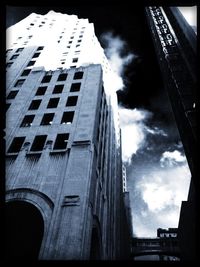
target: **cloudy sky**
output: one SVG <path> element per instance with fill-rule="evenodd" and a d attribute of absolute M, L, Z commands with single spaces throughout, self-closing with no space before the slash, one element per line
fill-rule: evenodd
<path fill-rule="evenodd" d="M 45 14 L 50 10 L 56 11 L 68 14 L 74 14 L 81 18 L 89 18 L 89 21 L 94 23 L 96 34 L 102 45 L 113 69 L 122 80 L 122 88 L 117 92 L 119 105 L 119 110 L 122 132 L 122 144 L 123 160 L 127 169 L 127 181 L 130 197 L 132 210 L 133 228 L 134 235 L 139 236 L 156 236 L 156 229 L 159 228 L 177 227 L 181 202 L 183 200 L 187 200 L 188 189 L 190 180 L 190 173 L 184 153 L 167 94 L 164 89 L 160 75 L 159 68 L 156 61 L 156 57 L 151 39 L 145 19 L 144 10 L 144 6 L 138 6 L 133 9 L 126 5 L 106 5 L 98 4 L 94 5 L 88 4 L 85 0 L 86 5 L 70 4 L 64 7 L 49 6 L 14 7 L 11 6 L 7 8 L 7 19 L 6 23 L 8 27 L 34 12 L 40 14 Z M 194 20 L 195 15 L 189 16 Z"/>

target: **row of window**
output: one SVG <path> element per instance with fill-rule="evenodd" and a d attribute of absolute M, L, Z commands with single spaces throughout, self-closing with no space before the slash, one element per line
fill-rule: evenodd
<path fill-rule="evenodd" d="M 41 152 L 44 148 L 45 144 L 47 145 L 52 143 L 52 141 L 47 141 L 46 143 L 47 137 L 47 135 L 39 135 L 35 137 L 32 144 L 30 151 L 36 152 L 39 151 Z M 69 139 L 69 133 L 60 133 L 59 135 L 58 133 L 54 143 L 53 150 L 62 150 L 67 148 L 67 144 Z M 25 139 L 26 137 L 22 136 L 24 137 L 15 137 L 12 142 L 8 150 L 8 153 L 19 153 L 22 148 L 23 145 L 28 145 L 31 143 L 25 143 Z"/>
<path fill-rule="evenodd" d="M 39 107 L 42 101 L 42 99 L 38 99 L 36 100 L 32 100 L 32 101 L 28 109 L 29 110 L 37 110 Z M 48 104 L 47 103 L 47 108 L 56 108 L 58 105 L 60 98 L 50 98 Z M 77 104 L 78 96 L 69 96 L 66 103 L 66 106 L 75 106 Z"/>
<path fill-rule="evenodd" d="M 71 124 L 73 121 L 74 115 L 74 111 L 68 111 L 64 112 L 61 120 L 61 124 Z M 40 125 L 51 125 L 53 122 L 53 120 L 55 113 L 48 113 L 44 114 L 42 119 Z M 21 124 L 20 127 L 30 127 L 32 124 L 35 117 L 35 115 L 25 115 Z"/>
<path fill-rule="evenodd" d="M 63 73 L 59 75 L 57 81 L 65 81 L 67 78 L 68 74 L 67 73 Z M 52 75 L 45 75 L 42 80 L 41 83 L 49 83 L 52 77 Z M 72 79 L 82 79 L 83 75 L 83 72 L 79 71 L 74 74 L 74 78 Z M 25 81 L 25 79 L 20 79 L 15 83 L 14 87 L 21 87 Z M 25 69 L 22 74 L 22 76 L 25 76 L 29 74 L 31 70 L 29 69 Z M 74 86 L 76 86 L 75 84 Z"/>
<path fill-rule="evenodd" d="M 17 59 L 20 54 L 19 54 L 22 50 L 23 51 L 24 48 L 19 48 L 14 52 L 18 54 L 15 54 L 10 58 L 11 61 Z M 22 75 L 23 76 L 25 76 L 29 74 L 31 70 L 24 70 L 24 71 Z M 32 58 L 36 58 L 39 57 L 40 53 L 41 52 L 35 52 L 35 53 Z M 35 64 L 35 63 L 36 62 L 31 60 L 28 64 L 27 67 L 31 66 Z M 8 62 L 6 65 L 7 68 L 12 67 L 10 66 L 14 63 L 12 62 Z M 45 47 L 41 46 L 39 47 L 38 47 L 37 51 L 39 51 L 43 49 Z M 7 53 L 12 51 L 12 49 L 9 49 L 6 51 Z M 28 74 L 25 73 L 29 72 L 28 73 Z"/>

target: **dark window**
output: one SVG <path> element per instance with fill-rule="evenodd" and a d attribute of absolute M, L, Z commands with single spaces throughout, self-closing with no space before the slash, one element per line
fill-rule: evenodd
<path fill-rule="evenodd" d="M 29 108 L 29 110 L 37 110 L 39 107 L 42 100 L 33 100 L 30 105 Z"/>
<path fill-rule="evenodd" d="M 74 83 L 71 85 L 70 92 L 76 92 L 80 90 L 81 84 L 82 83 Z"/>
<path fill-rule="evenodd" d="M 32 58 L 36 58 L 39 57 L 40 53 L 35 53 Z"/>
<path fill-rule="evenodd" d="M 58 134 L 56 138 L 55 145 L 54 143 L 54 148 L 53 148 L 54 150 L 61 149 L 66 149 L 68 140 L 69 138 L 69 134 L 67 133 L 65 134 Z"/>
<path fill-rule="evenodd" d="M 5 53 L 9 53 L 14 49 L 9 49 L 5 51 L 7 52 Z"/>
<path fill-rule="evenodd" d="M 34 119 L 35 115 L 26 115 L 23 120 L 20 126 L 21 127 L 30 127 Z"/>
<path fill-rule="evenodd" d="M 8 153 L 15 153 L 19 152 L 25 140 L 25 137 L 15 137 L 12 142 L 12 145 L 11 143 L 9 150 L 8 148 Z"/>
<path fill-rule="evenodd" d="M 79 38 L 82 38 L 83 36 L 84 35 L 80 35 Z"/>
<path fill-rule="evenodd" d="M 14 99 L 19 91 L 17 90 L 13 90 L 12 92 L 11 90 L 7 97 L 7 99 Z"/>
<path fill-rule="evenodd" d="M 7 66 L 5 67 L 10 68 L 13 63 L 14 62 L 10 62 L 5 65 Z"/>
<path fill-rule="evenodd" d="M 27 66 L 27 67 L 32 66 L 35 64 L 35 61 L 30 61 Z"/>
<path fill-rule="evenodd" d="M 64 74 L 60 74 L 58 77 L 57 81 L 65 81 L 67 78 L 67 73 L 62 73 Z"/>
<path fill-rule="evenodd" d="M 64 86 L 65 85 L 57 85 L 54 87 L 53 94 L 55 94 L 62 93 Z"/>
<path fill-rule="evenodd" d="M 78 97 L 76 96 L 72 96 L 68 97 L 68 99 L 66 105 L 67 106 L 74 106 L 78 103 L 77 102 Z"/>
<path fill-rule="evenodd" d="M 12 60 L 16 59 L 19 55 L 14 55 L 9 59 Z"/>
<path fill-rule="evenodd" d="M 47 136 L 48 135 L 39 135 L 37 136 L 36 136 L 34 140 L 30 150 L 33 151 L 39 151 L 43 150 Z"/>
<path fill-rule="evenodd" d="M 20 79 L 15 83 L 15 87 L 21 87 L 23 84 L 25 80 L 26 79 Z"/>
<path fill-rule="evenodd" d="M 78 58 L 73 58 L 72 62 L 74 63 L 78 62 Z"/>
<path fill-rule="evenodd" d="M 43 119 L 42 117 L 41 125 L 51 125 L 53 120 L 54 114 L 55 113 L 47 113 L 49 114 L 44 114 Z"/>
<path fill-rule="evenodd" d="M 48 106 L 47 104 L 47 108 L 56 108 L 58 104 L 59 100 L 59 98 L 51 98 L 49 101 Z"/>
<path fill-rule="evenodd" d="M 45 75 L 42 80 L 41 82 L 43 83 L 47 83 L 50 82 L 50 81 L 52 77 L 52 75 Z"/>
<path fill-rule="evenodd" d="M 11 104 L 12 103 L 6 103 L 6 112 L 8 110 Z"/>
<path fill-rule="evenodd" d="M 71 41 L 67 42 L 70 44 L 73 42 Z"/>
<path fill-rule="evenodd" d="M 77 47 L 81 46 L 79 45 L 79 44 L 75 46 Z"/>
<path fill-rule="evenodd" d="M 44 95 L 47 89 L 47 86 L 42 86 L 44 87 L 39 87 L 37 90 L 36 94 L 34 95 Z"/>
<path fill-rule="evenodd" d="M 64 112 L 62 117 L 61 124 L 67 124 L 72 123 L 74 115 L 74 112 Z"/>
<path fill-rule="evenodd" d="M 39 46 L 41 47 L 38 47 L 37 51 L 45 49 L 44 48 L 44 46 Z"/>
<path fill-rule="evenodd" d="M 83 72 L 81 71 L 77 72 L 74 74 L 74 79 L 82 79 L 83 75 Z"/>
<path fill-rule="evenodd" d="M 31 69 L 25 69 L 21 75 L 21 76 L 25 76 L 29 75 L 29 74 L 31 71 Z"/>
<path fill-rule="evenodd" d="M 24 51 L 22 50 L 25 48 L 19 48 L 15 51 L 18 52 Z"/>
<path fill-rule="evenodd" d="M 32 23 L 29 25 L 34 26 L 34 24 Z"/>
<path fill-rule="evenodd" d="M 77 42 L 79 43 L 83 40 L 79 40 Z"/>

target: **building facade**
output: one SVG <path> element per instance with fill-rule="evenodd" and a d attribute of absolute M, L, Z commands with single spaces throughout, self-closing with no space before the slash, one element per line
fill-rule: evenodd
<path fill-rule="evenodd" d="M 196 35 L 192 27 L 190 26 L 176 7 L 162 7 L 154 6 L 146 8 L 146 15 L 155 48 L 156 53 L 162 76 L 164 85 L 168 93 L 174 115 L 190 170 L 191 174 L 191 182 L 189 190 L 188 201 L 184 201 L 182 204 L 178 230 L 178 237 L 181 254 L 181 260 L 195 260 L 197 255 L 197 242 L 199 242 L 197 235 L 197 220 L 196 211 L 198 211 L 197 202 L 199 204 L 197 191 L 199 187 L 199 181 L 197 173 L 197 149 L 198 144 L 197 137 L 197 126 L 196 115 L 198 106 L 196 93 L 197 81 L 197 68 Z"/>
<path fill-rule="evenodd" d="M 94 34 L 93 25 L 86 20 L 80 20 L 75 16 L 70 16 L 51 12 L 44 16 L 32 14 L 22 21 L 8 29 L 7 36 L 7 71 L 6 84 L 7 90 L 6 105 L 7 109 L 6 118 L 6 259 L 70 260 L 106 260 L 127 259 L 130 255 L 130 238 L 124 240 L 124 233 L 129 236 L 129 228 L 123 189 L 120 132 L 116 124 L 114 105 L 117 96 L 110 92 L 105 78 L 109 76 L 108 66 L 105 56 Z M 91 48 L 90 60 L 84 60 L 86 48 L 88 52 L 88 43 Z M 95 53 L 101 56 L 96 60 Z M 87 40 L 84 47 L 84 38 Z"/>

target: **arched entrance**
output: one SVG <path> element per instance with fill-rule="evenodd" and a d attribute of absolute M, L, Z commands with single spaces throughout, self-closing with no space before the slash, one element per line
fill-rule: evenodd
<path fill-rule="evenodd" d="M 39 210 L 33 205 L 27 202 L 23 201 L 11 201 L 6 204 L 5 214 L 6 220 L 5 230 L 6 230 L 5 238 L 6 240 L 6 259 L 11 260 L 34 260 L 38 259 L 41 244 L 43 236 L 44 228 L 44 222 L 41 214 Z"/>
<path fill-rule="evenodd" d="M 97 228 L 95 227 L 94 226 L 92 230 L 91 243 L 90 256 L 90 260 L 100 260 L 101 255 L 100 250 L 100 242 Z"/>

